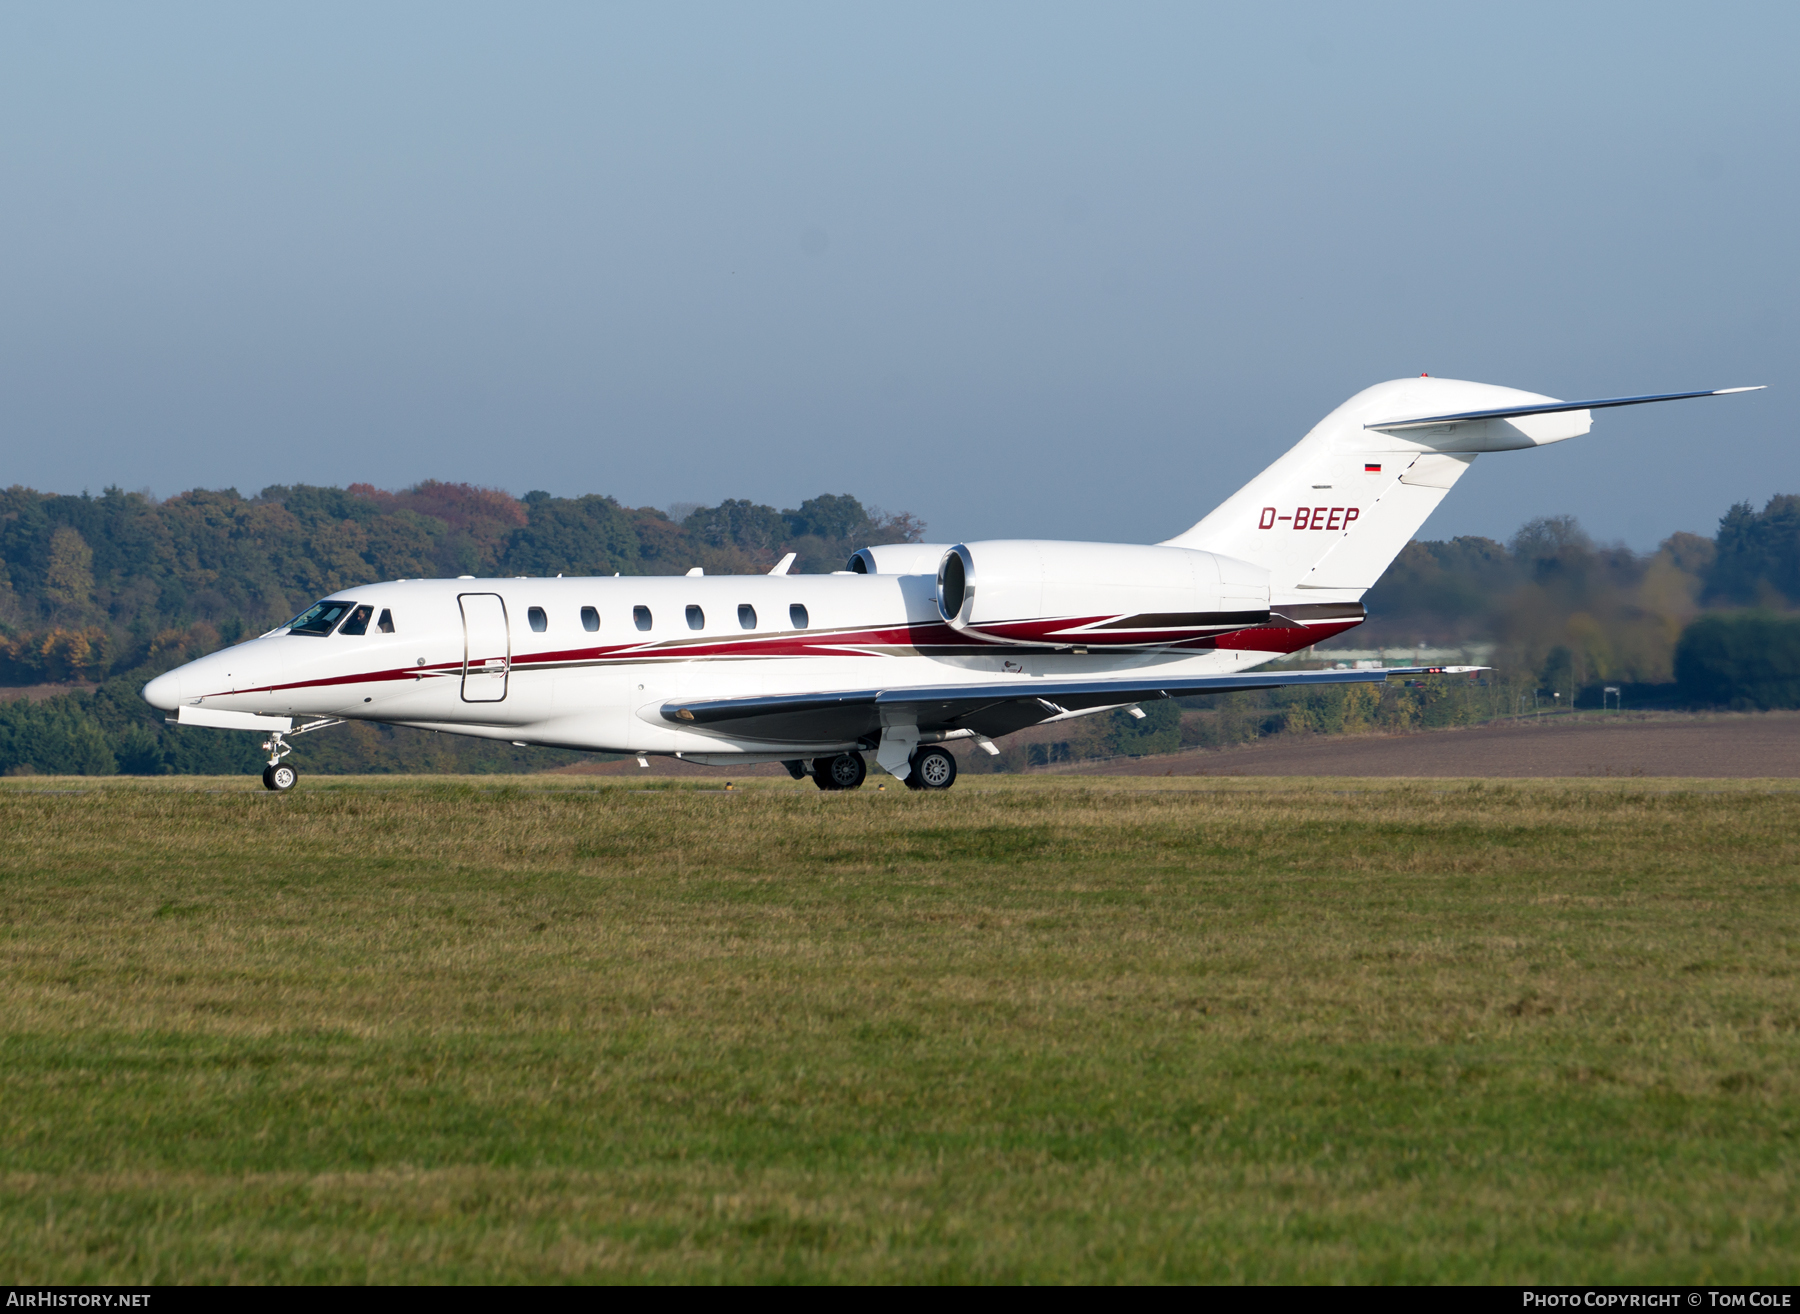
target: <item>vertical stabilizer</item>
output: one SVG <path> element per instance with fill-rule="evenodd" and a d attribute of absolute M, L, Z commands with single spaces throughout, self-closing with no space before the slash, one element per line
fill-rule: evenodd
<path fill-rule="evenodd" d="M 1536 447 L 1587 432 L 1591 420 L 1586 410 L 1449 420 L 1439 424 L 1401 428 L 1411 418 L 1557 405 L 1555 399 L 1493 385 L 1423 377 L 1378 384 L 1342 404 L 1270 467 L 1195 526 L 1164 544 L 1213 552 L 1259 565 L 1270 571 L 1271 602 L 1355 602 L 1371 587 L 1480 452 Z"/>

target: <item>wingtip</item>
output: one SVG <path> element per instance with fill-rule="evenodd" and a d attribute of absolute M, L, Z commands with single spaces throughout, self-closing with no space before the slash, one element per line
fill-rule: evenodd
<path fill-rule="evenodd" d="M 1752 391 L 1765 390 L 1769 385 L 1753 385 L 1715 390 L 1711 395 L 1724 395 L 1748 392 Z"/>

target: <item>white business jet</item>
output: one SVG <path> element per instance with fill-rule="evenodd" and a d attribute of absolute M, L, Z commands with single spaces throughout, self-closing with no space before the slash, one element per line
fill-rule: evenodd
<path fill-rule="evenodd" d="M 1423 376 L 1377 384 L 1343 403 L 1273 465 L 1192 528 L 1157 545 L 1015 540 L 865 547 L 833 576 L 787 576 L 791 555 L 764 576 L 403 580 L 341 590 L 261 637 L 206 656 L 148 682 L 143 696 L 179 724 L 266 732 L 267 788 L 293 787 L 290 737 L 356 719 L 542 746 L 729 765 L 777 761 L 828 790 L 859 787 L 871 752 L 878 766 L 915 789 L 949 788 L 958 765 L 944 744 L 961 739 L 995 753 L 994 739 L 1033 725 L 1173 697 L 1297 685 L 1335 685 L 1470 667 L 1258 672 L 1258 666 L 1337 635 L 1365 619 L 1362 598 L 1478 454 L 1543 446 L 1589 432 L 1593 410 L 1754 390 L 1745 388 L 1569 402 L 1503 387 Z"/>

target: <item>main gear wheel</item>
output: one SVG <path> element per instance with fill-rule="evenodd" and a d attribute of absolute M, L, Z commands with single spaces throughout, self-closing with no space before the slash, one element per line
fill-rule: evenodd
<path fill-rule="evenodd" d="M 953 754 L 938 745 L 918 749 L 910 758 L 910 769 L 905 783 L 910 789 L 935 791 L 948 789 L 955 781 L 957 774 L 957 763 Z"/>
<path fill-rule="evenodd" d="M 813 763 L 813 775 L 819 789 L 829 791 L 854 789 L 863 784 L 867 772 L 866 763 L 859 753 L 846 753 L 830 758 L 818 758 Z"/>

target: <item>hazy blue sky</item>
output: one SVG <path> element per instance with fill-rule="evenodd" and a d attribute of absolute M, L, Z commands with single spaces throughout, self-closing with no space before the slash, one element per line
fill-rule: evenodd
<path fill-rule="evenodd" d="M 1597 535 L 1647 547 L 1673 528 L 1709 531 L 1730 502 L 1800 489 L 1794 439 L 1800 7 L 1789 5 L 940 5 L 886 5 L 6 5 L 0 24 L 0 480 L 65 491 L 367 481 L 393 487 L 432 477 L 660 505 L 741 495 L 787 507 L 824 490 L 923 515 L 934 539 L 1021 535 L 1151 541 L 1182 530 L 1360 387 L 1422 370 L 1575 397 L 1763 383 L 1768 393 L 1599 415 L 1592 435 L 1556 449 L 1482 458 L 1424 532 L 1505 535 L 1531 514 L 1572 512 Z"/>

